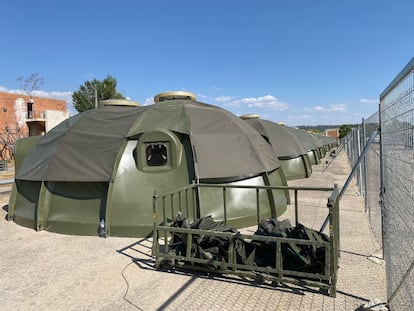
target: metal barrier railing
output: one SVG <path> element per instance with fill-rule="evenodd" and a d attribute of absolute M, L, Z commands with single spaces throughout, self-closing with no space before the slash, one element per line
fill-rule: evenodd
<path fill-rule="evenodd" d="M 336 185 L 332 188 L 269 186 L 249 186 L 198 184 L 194 184 L 162 194 L 153 193 L 153 202 L 154 232 L 152 253 L 156 260 L 156 265 L 159 269 L 166 261 L 171 265 L 185 266 L 187 263 L 191 269 L 222 273 L 234 274 L 240 276 L 246 276 L 255 279 L 259 278 L 265 280 L 317 287 L 334 297 L 336 293 L 336 285 L 339 251 L 339 192 Z M 223 220 L 227 224 L 226 190 L 230 188 L 236 188 L 256 191 L 256 199 L 257 223 L 261 222 L 259 216 L 261 211 L 259 195 L 260 190 L 273 190 L 282 189 L 294 191 L 295 224 L 299 223 L 298 191 L 330 191 L 331 193 L 328 198 L 329 242 L 256 235 L 173 227 L 167 225 L 168 219 L 167 213 L 173 217 L 178 211 L 201 217 L 196 204 L 189 206 L 190 197 L 196 198 L 196 193 L 201 188 L 222 188 Z M 325 252 L 324 268 L 322 273 L 313 273 L 284 269 L 282 262 L 282 255 L 281 250 L 284 243 L 298 247 L 304 245 L 323 248 Z M 274 266 L 261 267 L 251 264 L 236 263 L 235 249 L 236 239 L 245 239 L 251 241 L 263 241 L 269 243 L 275 243 L 276 247 Z M 229 253 L 227 260 L 220 261 L 195 257 L 191 252 L 193 237 L 201 235 L 219 237 L 228 239 Z M 185 234 L 187 238 L 187 249 L 185 255 L 172 254 L 168 251 L 171 245 L 170 236 L 179 233 Z M 157 222 L 159 210 L 162 214 L 163 223 L 159 226 Z M 177 206 L 175 206 L 175 196 L 179 197 Z M 171 209 L 167 211 L 167 201 Z"/>
<path fill-rule="evenodd" d="M 14 179 L 7 179 L 3 180 L 0 180 L 0 185 L 10 185 L 14 183 Z"/>
<path fill-rule="evenodd" d="M 4 186 L 13 185 L 14 181 L 14 179 L 3 179 L 5 180 L 0 180 L 0 194 L 6 194 L 11 191 L 9 190 L 12 188 L 8 187 L 4 187 Z"/>

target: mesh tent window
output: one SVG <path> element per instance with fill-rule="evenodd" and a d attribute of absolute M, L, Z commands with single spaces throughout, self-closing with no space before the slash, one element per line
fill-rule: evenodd
<path fill-rule="evenodd" d="M 147 161 L 148 166 L 163 166 L 167 164 L 168 160 L 168 155 L 167 148 L 166 144 L 162 143 L 152 143 L 147 145 L 146 149 Z"/>

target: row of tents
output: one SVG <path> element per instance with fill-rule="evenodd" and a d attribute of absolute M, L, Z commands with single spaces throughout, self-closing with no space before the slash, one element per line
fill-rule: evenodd
<path fill-rule="evenodd" d="M 114 236 L 142 237 L 151 232 L 153 222 L 152 195 L 155 191 L 160 193 L 194 183 L 264 186 L 285 186 L 288 180 L 309 177 L 312 173 L 312 165 L 316 165 L 336 143 L 335 139 L 305 132 L 301 130 L 260 119 L 257 115 L 248 115 L 240 118 L 228 111 L 216 106 L 198 102 L 193 94 L 188 92 L 168 92 L 159 94 L 154 98 L 155 104 L 147 106 L 124 100 L 108 100 L 99 108 L 78 114 L 61 123 L 44 136 L 23 138 L 18 141 L 16 146 L 15 181 L 9 203 L 8 218 L 20 225 L 35 229 L 68 234 L 87 235 L 104 234 Z M 227 193 L 227 217 L 232 225 L 239 227 L 253 225 L 256 221 L 256 193 L 232 188 Z M 260 191 L 261 217 L 278 216 L 285 212 L 289 201 L 289 193 L 285 190 Z M 222 219 L 222 209 L 217 202 L 218 189 L 200 188 L 195 204 L 201 209 L 200 216 L 212 215 L 216 219 Z"/>

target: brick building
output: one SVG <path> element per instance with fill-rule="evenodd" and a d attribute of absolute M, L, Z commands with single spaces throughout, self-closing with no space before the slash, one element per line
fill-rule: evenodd
<path fill-rule="evenodd" d="M 325 129 L 324 134 L 326 136 L 332 137 L 334 138 L 338 138 L 339 136 L 339 128 L 332 128 L 330 129 Z"/>
<path fill-rule="evenodd" d="M 63 100 L 35 97 L 30 97 L 26 95 L 3 92 L 0 92 L 0 158 L 6 159 L 13 158 L 10 153 L 14 153 L 11 150 L 16 139 L 22 137 L 43 135 L 58 124 L 69 117 L 69 113 L 66 107 L 66 102 Z"/>

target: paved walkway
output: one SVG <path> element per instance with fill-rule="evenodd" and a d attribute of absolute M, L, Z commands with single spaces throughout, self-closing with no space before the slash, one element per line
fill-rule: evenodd
<path fill-rule="evenodd" d="M 309 288 L 287 285 L 277 286 L 252 284 L 235 277 L 211 277 L 180 272 L 171 273 L 155 271 L 150 253 L 151 241 L 126 238 L 107 238 L 70 236 L 29 229 L 4 220 L 6 213 L 5 208 L 0 211 L 0 305 L 2 310 L 222 310 L 355 310 L 363 304 L 375 298 L 386 301 L 385 266 L 381 260 L 372 260 L 372 255 L 381 253 L 370 232 L 367 215 L 364 211 L 363 198 L 357 195 L 356 184 L 352 183 L 340 203 L 341 233 L 341 255 L 336 298 L 325 296 Z M 342 187 L 350 171 L 345 152 L 341 152 L 328 166 L 325 162 L 314 167 L 312 178 L 289 182 L 290 185 L 305 186 L 331 186 L 335 183 Z M 311 228 L 319 229 L 326 214 L 327 193 L 299 193 L 300 221 Z M 7 204 L 8 197 L 4 195 L 0 197 L 2 206 Z M 292 209 L 285 216 L 293 220 Z"/>

